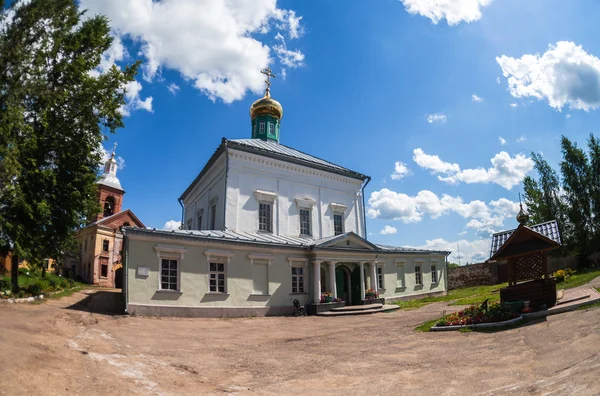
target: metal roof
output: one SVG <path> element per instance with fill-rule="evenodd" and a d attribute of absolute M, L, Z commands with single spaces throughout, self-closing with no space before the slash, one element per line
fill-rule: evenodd
<path fill-rule="evenodd" d="M 560 244 L 561 244 L 561 240 L 557 221 L 554 220 L 547 222 L 525 227 L 540 234 Z M 492 241 L 490 253 L 491 258 L 509 238 L 516 229 L 511 229 L 513 230 L 504 231 L 497 233 L 492 236 Z"/>
<path fill-rule="evenodd" d="M 137 228 L 133 227 L 126 230 L 128 231 L 185 237 L 197 238 L 201 239 L 258 244 L 263 244 L 275 246 L 282 246 L 303 248 L 308 249 L 319 244 L 325 240 L 329 240 L 332 238 L 324 238 L 320 240 L 316 240 L 307 238 L 290 236 L 281 236 L 265 233 L 253 233 L 237 231 L 197 230 L 164 230 Z M 450 253 L 445 251 L 423 250 L 382 245 L 376 245 L 382 252 L 397 253 L 411 253 L 416 254 L 420 253 L 427 254 L 439 254 L 446 255 Z M 377 251 L 372 252 L 377 254 Z"/>
<path fill-rule="evenodd" d="M 121 191 L 124 191 L 121 185 L 119 180 L 115 175 L 108 173 L 103 173 L 97 182 L 97 184 L 103 185 L 117 189 Z"/>
<path fill-rule="evenodd" d="M 227 140 L 228 143 L 234 143 L 227 145 L 233 149 L 237 145 L 246 147 L 251 149 L 252 151 L 265 154 L 270 154 L 279 156 L 298 161 L 308 166 L 316 165 L 327 170 L 331 170 L 349 176 L 363 180 L 369 177 L 367 176 L 349 169 L 303 152 L 275 142 L 258 139 L 237 139 L 233 140 Z"/>

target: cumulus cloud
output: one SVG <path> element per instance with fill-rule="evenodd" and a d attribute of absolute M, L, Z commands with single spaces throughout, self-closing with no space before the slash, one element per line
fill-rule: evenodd
<path fill-rule="evenodd" d="M 402 179 L 404 177 L 408 175 L 410 171 L 407 167 L 403 162 L 397 161 L 395 164 L 394 172 L 390 175 L 391 179 L 396 180 Z"/>
<path fill-rule="evenodd" d="M 472 94 L 472 101 L 476 102 L 480 102 L 484 99 L 475 94 Z"/>
<path fill-rule="evenodd" d="M 434 219 L 450 213 L 454 213 L 470 221 L 466 223 L 467 228 L 474 229 L 477 234 L 486 237 L 497 231 L 503 224 L 506 219 L 513 217 L 518 213 L 519 204 L 504 198 L 491 201 L 487 204 L 479 200 L 464 202 L 461 197 L 444 194 L 440 197 L 428 190 L 419 191 L 415 196 L 411 196 L 385 188 L 372 192 L 368 201 L 367 214 L 371 219 L 396 220 L 407 224 L 420 222 L 427 216 Z"/>
<path fill-rule="evenodd" d="M 103 170 L 106 162 L 111 156 L 112 152 L 108 150 L 101 144 L 98 149 L 99 152 L 101 156 L 101 163 L 99 164 L 99 168 Z M 114 159 L 116 160 L 118 169 L 120 170 L 124 169 L 126 165 L 125 162 L 124 158 L 120 156 L 118 156 Z"/>
<path fill-rule="evenodd" d="M 503 151 L 497 154 L 491 159 L 492 167 L 485 169 L 480 167 L 473 169 L 460 169 L 459 164 L 442 161 L 437 155 L 427 155 L 421 148 L 415 149 L 413 158 L 416 163 L 423 168 L 430 170 L 435 174 L 443 174 L 438 176 L 438 180 L 451 184 L 462 182 L 469 184 L 476 183 L 495 183 L 509 190 L 520 183 L 526 174 L 530 172 L 533 168 L 533 161 L 528 157 L 522 154 L 517 154 L 513 157 Z"/>
<path fill-rule="evenodd" d="M 433 124 L 442 124 L 446 122 L 447 120 L 447 116 L 443 114 L 437 113 L 433 114 L 427 114 L 426 117 L 428 123 Z"/>
<path fill-rule="evenodd" d="M 508 142 L 505 139 L 500 136 L 498 138 L 501 145 L 504 145 Z"/>
<path fill-rule="evenodd" d="M 424 245 L 416 246 L 408 246 L 413 248 L 433 250 L 452 251 L 447 261 L 456 263 L 461 262 L 461 264 L 483 262 L 489 258 L 490 244 L 489 240 L 484 239 L 480 239 L 472 241 L 464 240 L 465 239 L 451 242 L 441 238 L 435 238 L 437 239 L 427 240 Z M 459 257 L 458 249 L 460 249 L 460 255 Z"/>
<path fill-rule="evenodd" d="M 568 41 L 562 41 L 550 46 L 544 54 L 526 54 L 519 58 L 515 58 L 504 55 L 496 58 L 504 76 L 508 78 L 508 87 L 511 95 L 518 98 L 527 97 L 533 97 L 539 100 L 547 100 L 550 106 L 560 111 L 566 104 L 572 109 L 588 110 L 598 108 L 600 104 L 600 59 L 588 53 L 580 46 Z"/>
<path fill-rule="evenodd" d="M 174 83 L 172 83 L 168 85 L 167 88 L 171 94 L 176 95 L 179 90 L 180 90 L 180 87 Z"/>
<path fill-rule="evenodd" d="M 526 135 L 522 135 L 515 140 L 520 143 L 521 142 L 527 141 L 525 140 L 528 139 L 524 136 Z"/>
<path fill-rule="evenodd" d="M 397 234 L 397 229 L 394 227 L 387 225 L 380 231 L 380 234 L 385 235 Z"/>
<path fill-rule="evenodd" d="M 267 34 L 274 29 L 285 33 L 291 40 L 300 37 L 302 33 L 301 17 L 293 11 L 278 8 L 275 0 L 232 1 L 226 0 L 214 0 L 209 2 L 193 0 L 164 0 L 160 1 L 146 0 L 81 0 L 81 8 L 89 10 L 87 15 L 103 14 L 108 17 L 117 37 L 126 37 L 139 46 L 139 54 L 144 58 L 143 71 L 144 80 L 151 81 L 161 77 L 161 69 L 170 69 L 180 72 L 182 76 L 213 101 L 219 99 L 226 103 L 242 99 L 248 89 L 258 94 L 264 88 L 263 77 L 258 71 L 268 66 L 272 61 L 270 56 L 271 48 L 261 40 L 273 38 Z M 288 59 L 296 60 L 303 56 L 299 50 L 281 53 Z"/>
<path fill-rule="evenodd" d="M 142 100 L 140 96 L 140 92 L 142 89 L 142 85 L 138 81 L 134 80 L 129 82 L 125 85 L 125 92 L 126 104 L 120 108 L 121 111 L 124 116 L 129 116 L 131 112 L 135 110 L 142 109 L 153 113 L 152 105 L 153 99 L 151 96 L 146 98 L 147 99 Z"/>
<path fill-rule="evenodd" d="M 181 221 L 171 220 L 170 220 L 166 222 L 163 227 L 164 230 L 179 230 L 181 226 Z"/>
<path fill-rule="evenodd" d="M 449 25 L 456 25 L 462 22 L 470 23 L 479 20 L 482 16 L 481 9 L 491 3 L 491 0 L 401 0 L 407 11 L 411 14 L 418 14 L 428 18 L 436 25 L 440 20 L 445 19 Z"/>
<path fill-rule="evenodd" d="M 279 32 L 274 38 L 281 43 L 273 46 L 273 49 L 279 60 L 282 65 L 286 67 L 282 71 L 283 78 L 285 79 L 287 72 L 287 68 L 295 68 L 305 66 L 304 62 L 305 56 L 301 51 L 297 50 L 288 50 L 286 42 L 283 36 Z"/>

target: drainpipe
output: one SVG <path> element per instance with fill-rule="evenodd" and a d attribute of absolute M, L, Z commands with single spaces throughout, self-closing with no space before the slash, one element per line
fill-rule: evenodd
<path fill-rule="evenodd" d="M 364 236 L 364 239 L 367 240 L 368 238 L 367 234 L 366 219 L 365 200 L 365 196 L 364 192 L 366 187 L 369 183 L 371 181 L 371 177 L 367 175 L 367 180 L 365 184 L 363 184 L 362 191 L 362 200 L 363 206 L 362 210 L 363 214 Z"/>
<path fill-rule="evenodd" d="M 185 218 L 184 206 L 183 202 L 181 198 L 178 198 L 178 202 L 179 202 L 182 208 L 181 220 L 181 224 L 183 228 L 185 224 L 185 221 L 184 216 Z"/>

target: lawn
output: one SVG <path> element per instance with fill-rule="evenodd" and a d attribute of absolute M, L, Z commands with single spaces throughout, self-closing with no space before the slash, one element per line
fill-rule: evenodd
<path fill-rule="evenodd" d="M 470 305 L 479 304 L 488 299 L 492 302 L 500 299 L 499 290 L 507 285 L 507 283 L 488 286 L 479 286 L 450 290 L 446 296 L 432 297 L 428 297 L 414 300 L 395 302 L 402 309 L 412 309 L 419 308 L 428 304 L 436 302 L 451 302 L 450 305 Z M 600 267 L 578 270 L 574 274 L 564 281 L 557 284 L 557 289 L 568 289 L 584 285 L 588 283 L 595 278 L 600 276 Z"/>
<path fill-rule="evenodd" d="M 18 277 L 20 291 L 14 295 L 10 292 L 11 286 L 11 281 L 10 276 L 4 276 L 0 277 L 0 287 L 1 297 L 9 298 L 16 297 L 20 298 L 38 295 L 43 293 L 46 294 L 54 293 L 58 296 L 66 295 L 65 293 L 71 290 L 75 291 L 81 288 L 82 284 L 71 279 L 62 277 L 52 273 L 47 273 L 44 279 L 38 271 L 29 271 L 25 269 L 20 269 L 19 279 Z"/>

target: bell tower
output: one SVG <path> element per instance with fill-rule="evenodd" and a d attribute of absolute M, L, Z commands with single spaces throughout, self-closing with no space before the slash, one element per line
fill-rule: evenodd
<path fill-rule="evenodd" d="M 98 185 L 98 196 L 101 206 L 100 212 L 93 221 L 97 221 L 121 212 L 123 196 L 125 192 L 121 186 L 116 174 L 118 166 L 115 157 L 117 143 L 115 143 L 112 152 L 111 157 L 106 161 L 103 173 L 97 183 Z"/>
<path fill-rule="evenodd" d="M 271 82 L 269 77 L 276 77 L 272 72 L 270 68 L 266 68 L 260 72 L 266 75 L 266 88 L 264 97 L 254 102 L 250 108 L 250 112 L 252 127 L 252 138 L 278 143 L 280 136 L 280 122 L 283 115 L 283 108 L 279 102 L 271 98 L 270 91 Z"/>

